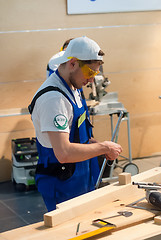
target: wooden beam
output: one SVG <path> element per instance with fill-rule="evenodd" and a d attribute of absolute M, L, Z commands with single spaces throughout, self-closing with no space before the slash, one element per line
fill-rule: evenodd
<path fill-rule="evenodd" d="M 160 233 L 160 224 L 154 224 L 154 220 L 150 221 L 148 220 L 154 218 L 159 213 L 148 210 L 136 209 L 125 206 L 128 204 L 146 195 L 145 192 L 133 185 L 129 184 L 120 186 L 118 182 L 111 185 L 81 196 L 58 205 L 58 208 L 53 215 L 50 213 L 52 219 L 57 214 L 57 219 L 61 222 L 59 225 L 52 227 L 48 227 L 44 226 L 44 222 L 37 223 L 20 228 L 5 232 L 0 234 L 0 239 L 11 240 L 41 240 L 45 239 L 60 240 L 74 238 L 82 235 L 85 233 L 89 233 L 94 230 L 92 223 L 93 220 L 100 218 L 107 218 L 107 221 L 116 225 L 116 228 L 111 230 L 110 236 L 107 231 L 103 236 L 101 234 L 101 239 L 112 240 L 118 239 L 121 240 L 127 239 L 136 240 L 144 239 L 147 237 L 155 236 Z M 132 177 L 132 181 L 139 182 L 156 182 L 160 183 L 161 175 L 161 166 Z M 129 217 L 120 216 L 116 217 L 112 217 L 122 210 L 131 211 L 132 215 Z M 70 209 L 69 214 L 73 219 L 68 219 L 67 215 L 64 223 L 64 216 L 63 212 L 69 208 Z M 148 207 L 152 207 L 145 199 L 137 205 Z M 73 210 L 76 212 L 72 213 L 72 206 L 78 206 L 78 210 Z M 80 223 L 78 235 L 76 234 L 78 223 Z M 94 200 L 100 200 L 100 203 Z M 88 203 L 86 206 L 85 199 Z M 90 207 L 90 199 L 92 203 Z M 87 205 L 90 209 L 86 208 Z M 101 195 L 103 196 L 101 201 Z M 98 235 L 97 239 L 100 239 Z M 76 217 L 73 218 L 74 214 Z"/>
<path fill-rule="evenodd" d="M 44 214 L 44 222 L 45 226 L 51 227 L 56 226 L 63 223 L 64 222 L 68 221 L 88 212 L 92 211 L 111 202 L 117 201 L 118 199 L 124 201 L 125 201 L 128 195 L 129 198 L 133 198 L 133 201 L 137 200 L 145 195 L 143 191 L 139 189 L 135 186 L 130 183 L 129 184 L 120 186 L 118 182 L 105 187 L 104 187 L 78 197 L 62 203 L 57 205 L 57 209 L 48 213 Z M 149 182 L 151 181 L 160 182 L 161 172 L 161 168 L 155 168 L 153 169 L 134 176 L 132 177 L 132 181 L 138 182 L 145 181 Z"/>

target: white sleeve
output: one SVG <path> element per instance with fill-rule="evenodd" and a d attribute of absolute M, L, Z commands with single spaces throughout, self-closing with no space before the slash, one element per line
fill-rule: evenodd
<path fill-rule="evenodd" d="M 61 94 L 62 93 L 57 92 L 53 97 L 53 94 L 51 93 L 46 93 L 48 94 L 48 98 L 46 98 L 42 101 L 38 108 L 38 114 L 40 118 L 40 124 L 41 132 L 51 131 L 55 131 L 55 132 L 59 131 L 66 132 L 70 132 L 73 116 L 73 108 L 71 104 L 66 97 Z"/>

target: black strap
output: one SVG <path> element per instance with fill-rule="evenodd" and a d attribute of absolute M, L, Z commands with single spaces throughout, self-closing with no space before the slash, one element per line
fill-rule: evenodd
<path fill-rule="evenodd" d="M 48 164 L 47 168 L 44 168 L 44 164 L 37 164 L 36 169 L 36 174 L 41 174 L 51 176 L 57 177 L 60 180 L 64 180 L 62 181 L 66 180 L 72 176 L 75 170 L 75 163 L 66 163 L 62 164 L 58 163 L 48 163 Z"/>
<path fill-rule="evenodd" d="M 49 64 L 47 64 L 47 71 L 50 71 Z"/>
<path fill-rule="evenodd" d="M 81 92 L 81 96 L 84 101 L 85 97 L 83 90 L 81 91 L 79 92 Z"/>
<path fill-rule="evenodd" d="M 64 93 L 66 92 L 63 92 L 60 88 L 52 86 L 49 86 L 39 91 L 34 97 L 31 103 L 28 107 L 29 113 L 32 114 L 36 101 L 41 95 L 47 92 L 52 91 L 57 91 L 61 93 L 67 98 L 69 97 Z"/>

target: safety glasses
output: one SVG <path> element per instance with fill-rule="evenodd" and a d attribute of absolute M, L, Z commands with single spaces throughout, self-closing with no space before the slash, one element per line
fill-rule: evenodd
<path fill-rule="evenodd" d="M 100 71 L 95 71 L 91 69 L 88 65 L 84 64 L 83 64 L 81 60 L 78 60 L 79 65 L 85 78 L 88 79 L 95 77 L 99 72 Z"/>
<path fill-rule="evenodd" d="M 83 74 L 86 79 L 89 79 L 94 77 L 101 71 L 95 71 L 93 70 L 85 64 L 81 60 L 77 59 L 78 62 Z M 72 59 L 74 57 L 68 57 L 68 59 Z"/>

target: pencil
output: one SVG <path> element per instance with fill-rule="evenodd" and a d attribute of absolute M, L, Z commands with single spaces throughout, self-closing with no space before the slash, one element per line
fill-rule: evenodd
<path fill-rule="evenodd" d="M 76 231 L 76 235 L 77 235 L 79 231 L 80 223 L 78 223 Z"/>

